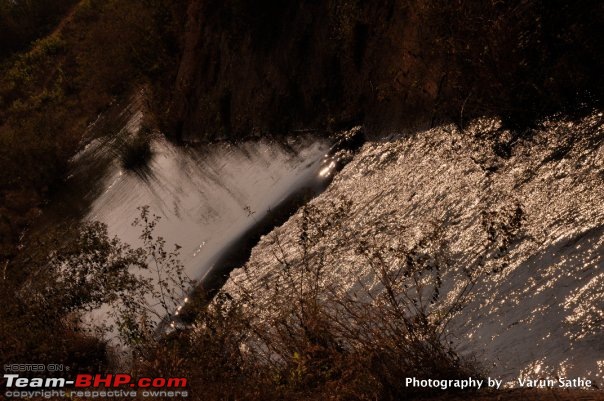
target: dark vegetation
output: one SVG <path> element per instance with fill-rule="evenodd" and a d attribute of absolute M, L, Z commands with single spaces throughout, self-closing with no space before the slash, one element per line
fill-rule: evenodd
<path fill-rule="evenodd" d="M 0 41 L 10 43 L 9 47 L 2 46 L 0 69 L 0 257 L 1 282 L 0 337 L 2 363 L 18 361 L 55 363 L 59 361 L 80 366 L 95 366 L 104 360 L 104 347 L 100 340 L 89 334 L 79 332 L 68 316 L 90 306 L 90 296 L 99 301 L 113 284 L 123 285 L 111 280 L 96 287 L 78 281 L 53 284 L 56 267 L 46 259 L 52 249 L 65 250 L 58 240 L 73 240 L 70 253 L 86 260 L 75 264 L 74 269 L 83 269 L 98 280 L 104 280 L 105 269 L 118 268 L 116 259 L 102 260 L 93 258 L 112 258 L 114 244 L 99 227 L 77 228 L 70 226 L 48 230 L 53 239 L 41 239 L 34 224 L 66 174 L 69 158 L 76 152 L 88 124 L 95 120 L 97 114 L 152 80 L 154 98 L 165 96 L 172 81 L 179 52 L 179 40 L 184 12 L 183 4 L 160 0 L 139 0 L 117 1 L 86 0 L 78 2 L 70 1 L 1 1 L 0 6 Z M 147 157 L 145 143 L 132 145 L 138 149 L 133 157 L 125 156 L 125 165 L 137 164 L 140 157 Z M 54 287 L 53 294 L 37 293 L 27 287 L 33 284 Z M 100 250 L 100 255 L 86 253 L 92 248 Z M 39 283 L 32 283 L 28 277 L 38 277 Z M 128 264 L 124 261 L 118 265 L 123 270 Z M 53 297 L 61 294 L 69 299 Z"/>
<path fill-rule="evenodd" d="M 56 0 L 52 1 L 40 0 L 16 0 L 0 0 L 0 62 L 15 52 L 25 50 L 36 39 L 52 31 L 70 7 L 78 2 L 75 0 Z"/>
<path fill-rule="evenodd" d="M 562 0 L 466 1 L 456 0 L 306 1 L 258 2 L 209 0 L 191 2 L 189 24 L 199 27 L 188 31 L 173 104 L 170 110 L 170 133 L 177 137 L 239 137 L 255 133 L 283 133 L 302 128 L 337 130 L 363 123 L 370 134 L 447 121 L 463 125 L 475 116 L 500 115 L 508 125 L 522 129 L 540 117 L 561 111 L 580 112 L 602 103 L 603 42 L 599 39 L 599 26 L 604 17 L 604 4 L 594 0 L 579 2 Z"/>
<path fill-rule="evenodd" d="M 105 334 L 119 335 L 134 349 L 141 345 L 153 344 L 154 327 L 153 319 L 163 318 L 161 311 L 173 311 L 190 282 L 182 272 L 182 266 L 177 258 L 177 248 L 173 251 L 168 250 L 164 240 L 153 233 L 158 218 L 142 207 L 140 216 L 133 224 L 141 229 L 142 247 L 135 249 L 117 239 L 108 237 L 106 226 L 97 222 L 83 223 L 67 223 L 44 232 L 37 232 L 29 237 L 24 245 L 29 251 L 18 255 L 12 262 L 14 268 L 3 279 L 5 291 L 13 299 L 3 300 L 5 307 L 0 312 L 0 360 L 2 364 L 17 363 L 64 363 L 72 369 L 83 371 L 103 371 L 109 368 Z M 104 324 L 105 315 L 92 326 L 83 324 L 84 313 L 103 307 L 108 307 L 108 314 L 113 317 L 112 325 Z M 152 307 L 155 302 L 160 308 Z"/>

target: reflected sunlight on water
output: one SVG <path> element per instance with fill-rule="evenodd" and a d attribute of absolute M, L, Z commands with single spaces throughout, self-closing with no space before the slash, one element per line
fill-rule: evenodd
<path fill-rule="evenodd" d="M 484 263 L 485 272 L 473 289 L 471 298 L 449 327 L 450 338 L 464 355 L 475 355 L 493 375 L 510 382 L 519 376 L 538 377 L 545 375 L 580 375 L 604 385 L 604 149 L 604 132 L 601 113 L 591 115 L 578 122 L 546 121 L 531 134 L 516 139 L 511 156 L 503 158 L 494 151 L 496 138 L 512 137 L 497 120 L 480 119 L 462 132 L 451 125 L 381 143 L 367 143 L 356 157 L 335 178 L 328 190 L 311 203 L 324 211 L 342 205 L 345 198 L 351 201 L 350 213 L 339 230 L 320 244 L 329 250 L 329 270 L 324 279 L 336 287 L 356 293 L 363 287 L 379 286 L 371 270 L 355 251 L 358 240 L 382 241 L 386 244 L 409 243 L 439 227 L 453 266 L 443 274 L 442 303 L 451 302 L 465 286 L 456 280 L 466 267 L 478 266 L 491 230 L 495 247 L 488 253 Z M 293 260 L 297 256 L 296 227 L 300 220 L 300 213 L 261 241 L 244 269 L 233 272 L 225 288 L 230 294 L 238 294 L 238 285 L 250 289 L 261 288 L 279 267 L 275 259 L 275 237 Z M 560 156 L 560 148 L 569 148 Z"/>

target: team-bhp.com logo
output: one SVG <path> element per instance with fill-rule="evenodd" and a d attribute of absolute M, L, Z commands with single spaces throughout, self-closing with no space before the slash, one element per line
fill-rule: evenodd
<path fill-rule="evenodd" d="M 19 374 L 3 374 L 5 391 L 4 395 L 8 398 L 28 398 L 41 397 L 45 398 L 58 397 L 90 397 L 94 398 L 115 397 L 135 397 L 139 396 L 148 397 L 188 397 L 187 386 L 187 379 L 182 377 L 157 378 L 143 377 L 136 379 L 128 374 L 108 374 L 104 375 L 78 374 L 73 380 L 62 377 L 24 377 Z"/>

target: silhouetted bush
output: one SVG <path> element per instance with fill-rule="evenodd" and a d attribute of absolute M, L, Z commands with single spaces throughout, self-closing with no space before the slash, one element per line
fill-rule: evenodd
<path fill-rule="evenodd" d="M 137 366 L 146 374 L 183 374 L 189 376 L 193 398 L 202 400 L 239 399 L 260 400 L 271 399 L 396 400 L 430 395 L 434 390 L 405 387 L 405 377 L 445 379 L 480 377 L 483 373 L 472 363 L 460 357 L 447 341 L 446 324 L 463 306 L 473 283 L 481 273 L 479 265 L 458 279 L 467 286 L 452 303 L 440 303 L 441 273 L 449 268 L 446 250 L 440 241 L 438 231 L 418 240 L 416 246 L 395 248 L 379 241 L 356 243 L 358 263 L 369 265 L 376 278 L 377 287 L 358 290 L 354 294 L 341 291 L 326 278 L 332 261 L 330 246 L 337 246 L 330 236 L 342 228 L 342 223 L 350 212 L 348 202 L 325 211 L 310 206 L 304 208 L 299 223 L 296 243 L 283 243 L 278 234 L 274 236 L 277 266 L 270 273 L 270 280 L 260 287 L 251 271 L 249 281 L 237 281 L 231 293 L 221 291 L 211 303 L 198 305 L 198 316 L 190 328 L 179 330 L 165 338 L 146 361 Z"/>
<path fill-rule="evenodd" d="M 154 230 L 159 219 L 145 207 L 140 207 L 140 216 L 132 223 L 141 230 L 142 248 L 133 248 L 117 239 L 109 237 L 106 226 L 98 222 L 74 223 L 61 225 L 32 236 L 24 244 L 30 252 L 21 255 L 13 261 L 13 269 L 2 279 L 6 285 L 0 297 L 5 307 L 0 310 L 0 360 L 1 364 L 22 363 L 60 363 L 75 369 L 98 371 L 108 367 L 107 337 L 119 336 L 122 344 L 129 346 L 130 351 L 142 355 L 152 352 L 157 345 L 157 330 L 163 318 L 174 313 L 192 282 L 185 276 L 178 255 L 178 246 L 172 251 L 168 250 L 164 239 L 155 235 Z M 106 313 L 99 320 L 83 324 L 84 314 L 102 307 L 106 307 Z"/>

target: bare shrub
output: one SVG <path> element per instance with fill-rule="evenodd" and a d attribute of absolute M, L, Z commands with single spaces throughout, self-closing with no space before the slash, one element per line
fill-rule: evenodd
<path fill-rule="evenodd" d="M 275 257 L 282 267 L 271 280 L 279 287 L 270 293 L 269 300 L 262 305 L 254 305 L 255 299 L 262 298 L 242 284 L 243 301 L 250 310 L 272 310 L 258 317 L 250 317 L 251 339 L 247 342 L 258 363 L 272 371 L 276 383 L 294 394 L 328 394 L 336 399 L 395 399 L 427 391 L 405 388 L 404 377 L 437 378 L 458 378 L 481 373 L 457 355 L 446 340 L 446 324 L 462 306 L 469 289 L 463 290 L 449 302 L 439 302 L 444 273 L 451 269 L 453 263 L 438 227 L 409 246 L 389 243 L 379 236 L 366 239 L 347 237 L 345 224 L 351 204 L 345 201 L 339 205 L 329 205 L 327 213 L 314 206 L 307 206 L 302 211 L 299 226 L 298 242 L 293 247 L 284 244 L 276 237 Z M 355 241 L 356 263 L 370 266 L 371 277 L 359 277 L 355 292 L 340 290 L 327 280 L 326 272 L 337 259 L 333 257 L 341 243 L 332 239 L 335 231 L 346 241 Z M 466 281 L 471 288 L 472 274 L 449 275 L 449 280 Z M 349 274 L 356 274 L 352 265 Z"/>
<path fill-rule="evenodd" d="M 179 258 L 179 246 L 175 244 L 173 251 L 167 250 L 164 238 L 154 233 L 160 217 L 150 212 L 148 205 L 138 208 L 141 216 L 133 221 L 133 226 L 141 228 L 140 238 L 144 246 L 137 250 L 144 258 L 142 268 L 148 274 L 142 275 L 135 272 L 130 272 L 130 276 L 136 281 L 137 287 L 123 293 L 110 304 L 111 314 L 115 320 L 121 340 L 137 354 L 145 354 L 153 347 L 162 332 L 164 324 L 169 323 L 185 297 L 187 292 L 193 283 L 184 272 L 184 268 Z"/>
<path fill-rule="evenodd" d="M 200 305 L 200 314 L 191 329 L 178 331 L 162 340 L 151 358 L 144 363 L 145 374 L 179 372 L 189 376 L 193 396 L 202 399 L 279 399 L 390 400 L 429 395 L 431 390 L 405 387 L 405 377 L 445 379 L 480 377 L 484 374 L 474 362 L 458 356 L 448 336 L 447 325 L 466 303 L 474 285 L 486 269 L 482 262 L 462 269 L 449 250 L 440 225 L 436 224 L 427 233 L 411 241 L 388 241 L 385 235 L 360 238 L 345 226 L 351 213 L 351 201 L 328 205 L 324 211 L 312 204 L 302 208 L 295 240 L 283 238 L 277 230 L 272 236 L 274 256 L 280 267 L 259 281 L 248 271 L 249 281 L 239 281 L 235 290 L 220 292 L 212 302 Z M 329 271 L 338 260 L 337 250 L 345 244 L 353 247 L 355 258 L 347 270 L 359 282 L 353 290 L 340 288 L 330 279 Z M 480 250 L 481 254 L 490 252 L 498 241 L 487 239 Z"/>

